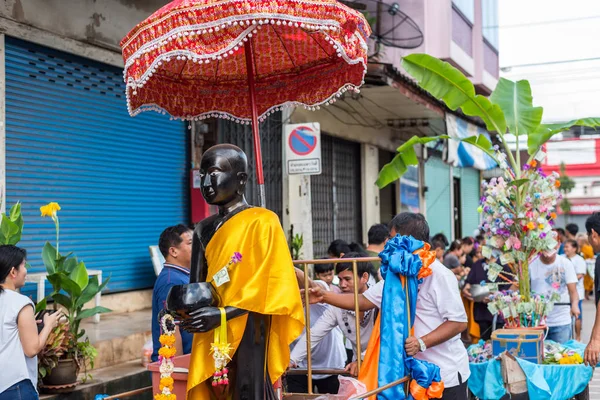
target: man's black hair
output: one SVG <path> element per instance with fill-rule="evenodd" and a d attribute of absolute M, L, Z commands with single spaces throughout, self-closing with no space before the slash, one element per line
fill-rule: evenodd
<path fill-rule="evenodd" d="M 403 236 L 412 236 L 416 239 L 425 242 L 430 242 L 429 233 L 430 233 L 428 224 L 424 216 L 420 213 L 402 212 L 393 218 L 389 225 L 390 231 L 393 229 L 399 234 Z"/>
<path fill-rule="evenodd" d="M 438 248 L 444 250 L 445 250 L 446 247 L 444 242 L 442 240 L 436 239 L 431 241 L 431 251 L 434 251 L 438 249 Z"/>
<path fill-rule="evenodd" d="M 27 256 L 26 250 L 16 246 L 12 245 L 0 245 L 0 283 L 5 283 L 8 276 L 13 268 L 19 269 L 21 265 Z M 4 289 L 0 286 L 0 293 L 2 293 Z"/>
<path fill-rule="evenodd" d="M 599 234 L 600 236 L 600 212 L 595 212 L 586 220 L 585 227 L 588 234 L 589 235 L 591 235 L 593 229 L 597 234 Z"/>
<path fill-rule="evenodd" d="M 565 228 L 572 236 L 576 236 L 579 231 L 579 229 L 578 225 L 573 223 L 568 223 Z"/>
<path fill-rule="evenodd" d="M 314 272 L 319 274 L 328 272 L 333 270 L 334 269 L 333 264 L 327 263 L 329 264 L 315 264 L 314 267 Z"/>
<path fill-rule="evenodd" d="M 485 237 L 484 236 L 480 234 L 481 235 L 477 235 L 476 238 L 475 238 L 478 243 L 482 243 L 485 239 Z"/>
<path fill-rule="evenodd" d="M 451 244 L 450 243 L 447 238 L 443 233 L 438 233 L 431 238 L 432 241 L 439 240 L 440 240 L 444 243 L 445 247 L 447 247 Z"/>
<path fill-rule="evenodd" d="M 448 251 L 451 252 L 460 249 L 463 243 L 461 240 L 454 240 L 450 245 L 450 247 Z"/>
<path fill-rule="evenodd" d="M 359 279 L 365 272 L 373 276 L 374 268 L 370 262 L 358 262 L 357 265 L 357 272 Z M 340 273 L 348 270 L 352 271 L 354 265 L 350 262 L 344 262 L 336 264 L 335 271 L 336 275 Z M 365 257 L 365 254 L 356 252 L 350 252 L 346 254 L 341 258 L 358 258 Z"/>
<path fill-rule="evenodd" d="M 352 252 L 350 247 L 346 241 L 339 239 L 335 239 L 330 245 L 327 251 L 328 254 L 335 256 L 339 258 L 342 253 L 344 254 Z"/>
<path fill-rule="evenodd" d="M 565 230 L 562 228 L 557 228 L 555 229 L 559 234 L 564 236 L 565 234 Z"/>
<path fill-rule="evenodd" d="M 160 236 L 158 245 L 163 257 L 167 258 L 169 254 L 169 249 L 172 247 L 177 247 L 181 244 L 183 240 L 181 237 L 182 234 L 190 231 L 190 228 L 182 224 L 178 224 L 167 228 L 162 232 Z"/>
<path fill-rule="evenodd" d="M 369 229 L 368 234 L 368 245 L 379 245 L 383 244 L 390 234 L 389 229 L 385 224 L 375 224 Z"/>

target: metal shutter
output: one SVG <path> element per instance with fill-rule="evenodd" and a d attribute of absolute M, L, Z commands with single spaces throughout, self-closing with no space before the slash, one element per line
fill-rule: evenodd
<path fill-rule="evenodd" d="M 276 213 L 281 221 L 283 208 L 282 165 L 282 112 L 277 112 L 266 119 L 260 126 L 261 143 L 267 208 Z M 255 205 L 259 205 L 259 194 L 256 182 L 256 172 L 252 132 L 250 126 L 238 124 L 230 121 L 218 119 L 218 143 L 229 143 L 240 147 L 247 155 L 249 163 L 249 180 L 246 190 L 246 196 L 249 203 Z"/>
<path fill-rule="evenodd" d="M 477 211 L 479 205 L 480 193 L 480 171 L 472 168 L 462 168 L 460 191 L 461 199 L 461 213 L 462 221 L 461 225 L 462 231 L 462 237 L 472 236 L 474 231 L 479 227 L 480 215 Z"/>
<path fill-rule="evenodd" d="M 33 272 L 44 271 L 40 252 L 46 240 L 54 242 L 54 228 L 52 220 L 40 218 L 39 206 L 55 200 L 64 208 L 60 213 L 60 251 L 64 253 L 73 251 L 91 269 L 102 269 L 105 277 L 111 276 L 110 292 L 151 288 L 155 278 L 147 246 L 157 244 L 160 233 L 166 226 L 188 222 L 188 136 L 183 123 L 169 121 L 169 117 L 147 112 L 132 119 L 127 113 L 122 70 L 96 62 L 7 37 L 6 42 L 6 163 L 7 207 L 20 200 L 23 204 L 24 235 L 20 245 L 27 249 Z M 26 285 L 24 292 L 29 295 L 34 293 L 33 285 Z"/>
<path fill-rule="evenodd" d="M 326 135 L 322 135 L 321 147 L 322 153 L 322 175 L 311 176 L 311 201 L 313 220 L 313 235 L 315 256 L 320 257 L 326 256 L 328 246 L 334 239 L 343 239 L 349 243 L 354 242 L 361 243 L 362 232 L 360 144 L 333 137 Z"/>
<path fill-rule="evenodd" d="M 435 157 L 430 157 L 425 164 L 425 184 L 427 191 L 425 196 L 427 215 L 427 220 L 429 224 L 431 237 L 438 233 L 444 233 L 450 240 L 453 229 L 451 223 L 452 219 L 451 210 L 452 183 L 450 179 L 450 167 L 439 158 Z"/>

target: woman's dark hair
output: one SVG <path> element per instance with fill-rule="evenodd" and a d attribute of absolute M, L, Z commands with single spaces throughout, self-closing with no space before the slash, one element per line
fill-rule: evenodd
<path fill-rule="evenodd" d="M 450 245 L 450 247 L 448 251 L 451 252 L 460 249 L 463 243 L 459 240 L 454 240 Z"/>
<path fill-rule="evenodd" d="M 359 279 L 365 272 L 370 275 L 374 275 L 374 268 L 370 262 L 358 262 L 357 265 L 357 272 Z M 343 262 L 337 264 L 335 270 L 336 275 L 344 271 L 348 270 L 352 271 L 354 265 L 350 262 Z M 369 257 L 366 254 L 357 252 L 350 252 L 346 254 L 341 258 L 356 258 Z"/>
<path fill-rule="evenodd" d="M 350 247 L 346 241 L 339 239 L 335 239 L 330 245 L 327 251 L 328 254 L 338 257 L 343 253 L 344 254 L 349 253 L 352 251 Z"/>
<path fill-rule="evenodd" d="M 0 284 L 5 283 L 7 277 L 13 268 L 15 268 L 18 270 L 21 264 L 26 258 L 26 250 L 13 245 L 0 245 Z M 0 293 L 3 293 L 3 288 L 0 286 Z"/>
<path fill-rule="evenodd" d="M 565 245 L 568 244 L 569 244 L 577 251 L 579 251 L 579 246 L 577 241 L 575 240 L 570 239 L 566 241 L 565 240 Z"/>
<path fill-rule="evenodd" d="M 367 254 L 366 257 L 367 256 L 369 255 L 365 252 L 367 251 L 359 244 L 355 242 L 353 242 L 349 245 L 350 249 L 350 252 L 355 253 L 360 253 Z"/>
<path fill-rule="evenodd" d="M 474 245 L 474 243 L 475 243 L 471 237 L 466 237 L 462 239 L 462 243 L 465 245 Z"/>

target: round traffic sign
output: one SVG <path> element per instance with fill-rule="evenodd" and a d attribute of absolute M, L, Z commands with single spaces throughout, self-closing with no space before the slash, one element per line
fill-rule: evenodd
<path fill-rule="evenodd" d="M 288 144 L 292 152 L 300 156 L 304 156 L 310 154 L 316 148 L 317 144 L 317 138 L 312 128 L 308 126 L 301 126 L 294 129 L 291 133 L 289 137 Z"/>

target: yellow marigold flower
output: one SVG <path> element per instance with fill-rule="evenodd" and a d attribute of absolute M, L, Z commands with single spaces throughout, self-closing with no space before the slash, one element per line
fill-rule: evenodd
<path fill-rule="evenodd" d="M 162 394 L 156 394 L 154 397 L 155 400 L 176 400 L 177 398 L 175 394 L 164 394 L 160 393 Z"/>
<path fill-rule="evenodd" d="M 172 347 L 175 343 L 176 340 L 174 335 L 160 335 L 159 339 L 160 343 L 164 346 L 168 346 Z"/>
<path fill-rule="evenodd" d="M 174 383 L 174 379 L 171 377 L 164 377 L 160 379 L 160 384 L 166 386 L 172 386 Z"/>
<path fill-rule="evenodd" d="M 159 355 L 165 358 L 172 358 L 176 353 L 176 349 L 173 347 L 163 347 L 159 349 Z"/>
<path fill-rule="evenodd" d="M 530 230 L 531 230 L 535 229 L 535 224 L 534 222 L 530 222 L 527 224 L 527 228 Z"/>
<path fill-rule="evenodd" d="M 166 388 L 170 391 L 174 390 L 172 385 L 168 386 L 170 385 L 164 385 L 160 384 L 159 386 L 159 390 L 162 391 Z"/>
<path fill-rule="evenodd" d="M 61 208 L 59 204 L 55 202 L 50 202 L 50 203 L 44 206 L 40 207 L 41 215 L 43 217 L 52 217 L 52 218 L 56 217 L 57 211 L 61 210 Z"/>

